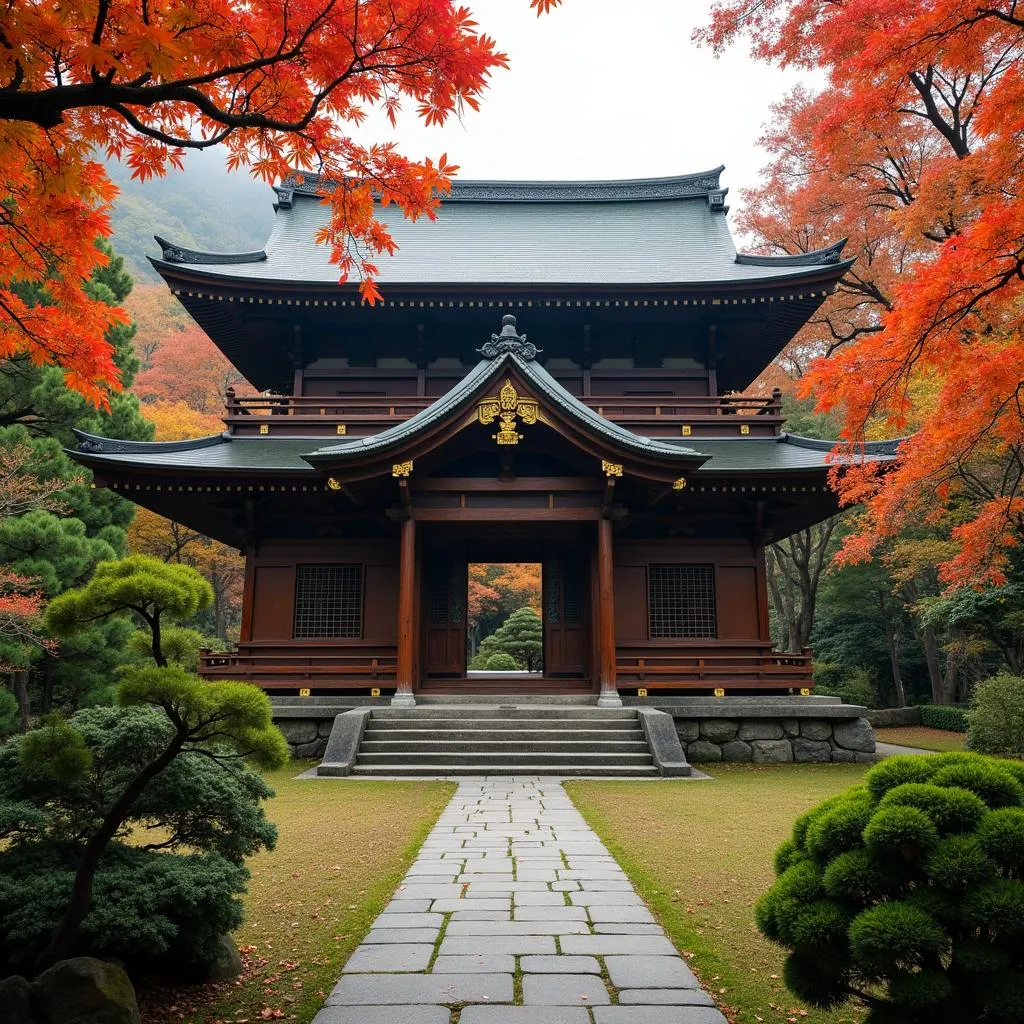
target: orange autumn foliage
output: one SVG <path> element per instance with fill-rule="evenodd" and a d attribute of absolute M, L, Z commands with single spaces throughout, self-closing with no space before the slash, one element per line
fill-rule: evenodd
<path fill-rule="evenodd" d="M 775 157 L 766 187 L 758 192 L 747 224 L 775 251 L 806 249 L 849 235 L 857 262 L 811 326 L 798 338 L 797 361 L 812 360 L 801 387 L 817 397 L 819 409 L 842 414 L 845 437 L 855 442 L 880 433 L 907 434 L 897 466 L 881 475 L 869 464 L 834 470 L 833 481 L 845 503 L 863 503 L 840 558 L 863 560 L 883 541 L 920 522 L 950 526 L 957 551 L 939 567 L 947 585 L 978 584 L 1002 579 L 1007 550 L 1024 540 L 1024 278 L 1024 11 L 1008 0 L 979 5 L 971 0 L 760 0 L 720 0 L 701 39 L 719 48 L 743 35 L 759 58 L 790 66 L 825 69 L 828 83 L 816 97 L 799 92 L 780 108 L 767 141 Z"/>
<path fill-rule="evenodd" d="M 82 284 L 105 259 L 93 240 L 110 234 L 109 210 L 117 194 L 96 154 L 124 161 L 143 180 L 178 166 L 185 149 L 225 147 L 229 164 L 270 182 L 296 167 L 311 168 L 336 185 L 324 194 L 333 216 L 319 240 L 329 246 L 342 282 L 354 275 L 366 302 L 378 301 L 374 255 L 394 250 L 393 239 L 374 218 L 374 198 L 398 205 L 408 217 L 431 216 L 455 169 L 446 159 L 415 161 L 401 155 L 393 144 L 360 145 L 346 129 L 363 121 L 371 108 L 382 109 L 394 120 L 403 102 L 412 103 L 426 123 L 440 123 L 467 106 L 476 109 L 491 72 L 508 64 L 491 39 L 478 32 L 468 9 L 446 0 L 250 0 L 192 0 L 188 3 L 109 1 L 92 3 L 41 1 L 6 6 L 0 28 L 0 157 L 4 201 L 0 208 L 0 359 L 25 352 L 36 362 L 62 366 L 69 386 L 100 405 L 119 380 L 103 330 L 126 314 L 86 295 Z M 15 280 L 46 287 L 50 303 L 31 306 L 10 285 Z M 555 0 L 532 0 L 539 13 L 556 5 Z"/>

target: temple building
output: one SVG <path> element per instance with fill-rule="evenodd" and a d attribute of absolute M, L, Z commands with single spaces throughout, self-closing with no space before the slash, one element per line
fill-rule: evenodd
<path fill-rule="evenodd" d="M 632 181 L 456 182 L 434 221 L 407 221 L 393 205 L 378 211 L 400 249 L 378 260 L 384 303 L 367 307 L 314 240 L 329 215 L 316 178 L 299 176 L 277 187 L 275 226 L 263 250 L 238 254 L 199 253 L 158 238 L 163 256 L 152 263 L 189 313 L 260 394 L 228 397 L 223 433 L 193 441 L 142 443 L 82 435 L 75 456 L 105 486 L 158 513 L 238 548 L 246 557 L 244 609 L 237 649 L 202 653 L 203 676 L 248 680 L 280 695 L 378 695 L 409 706 L 422 694 L 520 693 L 589 695 L 604 708 L 641 693 L 787 695 L 812 687 L 809 653 L 778 653 L 770 635 L 764 547 L 838 511 L 827 481 L 831 443 L 785 433 L 779 394 L 743 393 L 828 296 L 848 267 L 841 245 L 793 257 L 738 254 L 729 230 L 720 169 L 686 176 Z M 524 678 L 467 671 L 467 566 L 479 562 L 533 562 L 542 565 L 543 671 Z M 893 444 L 869 445 L 865 458 L 891 460 Z"/>

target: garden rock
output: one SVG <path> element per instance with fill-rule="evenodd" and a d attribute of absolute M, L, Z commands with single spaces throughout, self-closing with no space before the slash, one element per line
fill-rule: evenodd
<path fill-rule="evenodd" d="M 723 758 L 722 748 L 714 743 L 698 740 L 688 744 L 686 750 L 687 759 L 692 762 L 706 762 L 721 761 Z"/>
<path fill-rule="evenodd" d="M 841 747 L 849 750 L 874 753 L 875 749 L 875 742 L 871 727 L 866 719 L 859 718 L 838 723 L 834 726 L 833 735 L 836 743 Z"/>
<path fill-rule="evenodd" d="M 786 737 L 794 737 L 800 734 L 800 723 L 798 719 L 783 719 L 782 724 L 783 732 Z"/>
<path fill-rule="evenodd" d="M 326 750 L 327 740 L 320 738 L 315 738 L 309 742 L 298 744 L 294 747 L 295 756 L 298 758 L 318 758 L 322 757 Z"/>
<path fill-rule="evenodd" d="M 793 749 L 789 740 L 780 739 L 776 740 L 756 740 L 751 743 L 752 751 L 752 760 L 757 763 L 785 763 L 793 761 Z"/>
<path fill-rule="evenodd" d="M 831 760 L 832 748 L 828 742 L 811 740 L 803 737 L 797 737 L 792 740 L 793 761 L 804 763 L 826 763 Z"/>
<path fill-rule="evenodd" d="M 832 736 L 832 727 L 828 722 L 812 720 L 804 720 L 800 726 L 800 734 L 807 739 L 815 741 L 828 741 Z"/>
<path fill-rule="evenodd" d="M 748 741 L 753 740 L 771 740 L 782 739 L 784 734 L 782 725 L 778 722 L 753 720 L 742 722 L 739 729 L 739 739 Z"/>
<path fill-rule="evenodd" d="M 57 1024 L 142 1024 L 133 987 L 125 969 L 120 965 L 87 957 L 78 957 L 56 963 L 35 980 L 34 988 L 39 998 L 45 1019 Z"/>
<path fill-rule="evenodd" d="M 831 759 L 833 763 L 855 763 L 855 756 L 854 752 L 838 748 L 832 748 L 831 753 Z"/>
<path fill-rule="evenodd" d="M 28 980 L 19 976 L 11 976 L 0 980 L 0 1006 L 5 1024 L 37 1024 L 38 1018 L 32 1015 L 32 1007 L 34 996 L 32 987 Z"/>
<path fill-rule="evenodd" d="M 243 972 L 244 966 L 235 942 L 230 935 L 220 936 L 216 957 L 208 966 L 205 973 L 205 980 L 209 982 L 218 982 L 230 980 L 237 977 Z"/>
<path fill-rule="evenodd" d="M 724 743 L 721 747 L 723 759 L 728 762 L 748 762 L 752 760 L 752 750 L 750 744 L 741 740 L 734 740 Z"/>
<path fill-rule="evenodd" d="M 716 742 L 722 742 L 735 738 L 739 729 L 739 724 L 736 720 L 720 719 L 708 719 L 700 722 L 700 734 L 702 738 Z"/>

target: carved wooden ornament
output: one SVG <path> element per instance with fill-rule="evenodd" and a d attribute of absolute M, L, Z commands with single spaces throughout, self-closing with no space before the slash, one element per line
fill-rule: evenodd
<path fill-rule="evenodd" d="M 531 425 L 538 421 L 539 406 L 536 400 L 520 397 L 510 379 L 506 379 L 497 396 L 484 399 L 478 405 L 477 418 L 482 425 L 490 425 L 497 419 L 499 423 L 499 430 L 493 436 L 498 445 L 516 445 L 523 435 L 518 432 L 517 418 L 521 418 L 524 424 Z"/>
<path fill-rule="evenodd" d="M 413 470 L 413 460 L 408 460 L 400 463 L 393 464 L 392 469 L 392 476 L 395 478 L 408 478 L 411 474 Z"/>

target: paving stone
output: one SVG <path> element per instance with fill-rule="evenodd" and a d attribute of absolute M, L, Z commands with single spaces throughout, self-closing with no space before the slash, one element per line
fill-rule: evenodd
<path fill-rule="evenodd" d="M 440 928 L 444 920 L 443 915 L 439 913 L 396 913 L 386 915 L 386 921 L 380 924 L 380 928 Z"/>
<path fill-rule="evenodd" d="M 493 911 L 505 910 L 511 912 L 511 897 L 494 897 L 485 899 L 445 899 L 432 901 L 431 910 L 437 913 L 449 913 L 462 910 Z"/>
<path fill-rule="evenodd" d="M 453 912 L 451 916 L 451 921 L 474 921 L 507 922 L 511 921 L 511 911 L 507 908 L 502 911 L 488 911 L 458 910 Z"/>
<path fill-rule="evenodd" d="M 642 906 L 598 905 L 589 906 L 589 916 L 592 921 L 606 923 L 653 923 L 654 919 L 649 910 Z"/>
<path fill-rule="evenodd" d="M 571 933 L 584 934 L 591 932 L 588 923 L 580 920 L 568 920 L 505 921 L 496 930 L 494 922 L 478 921 L 452 921 L 446 931 L 446 936 L 473 935 L 479 936 L 502 935 L 566 935 Z"/>
<path fill-rule="evenodd" d="M 433 943 L 407 944 L 361 945 L 353 953 L 343 968 L 345 973 L 389 972 L 413 972 L 426 970 L 434 951 Z"/>
<path fill-rule="evenodd" d="M 565 906 L 565 900 L 560 892 L 541 891 L 535 892 L 517 892 L 515 896 L 515 904 L 517 908 L 521 906 Z"/>
<path fill-rule="evenodd" d="M 534 920 L 585 920 L 587 916 L 587 907 L 563 906 L 540 907 L 532 906 L 516 906 L 513 915 L 513 920 L 521 921 Z"/>
<path fill-rule="evenodd" d="M 601 966 L 595 958 L 587 956 L 556 955 L 556 956 L 535 955 L 520 957 L 520 968 L 524 974 L 601 974 Z"/>
<path fill-rule="evenodd" d="M 357 1007 L 325 1006 L 314 1019 L 313 1024 L 449 1024 L 450 1012 L 446 1006 L 430 1006 L 421 1004 L 412 1006 L 361 1006 Z"/>
<path fill-rule="evenodd" d="M 699 988 L 699 983 L 683 959 L 677 956 L 611 955 L 606 957 L 605 962 L 612 983 L 620 988 Z"/>
<path fill-rule="evenodd" d="M 644 907 L 643 903 L 634 891 L 602 891 L 585 890 L 578 892 L 570 892 L 569 897 L 572 904 L 587 906 L 591 905 L 608 906 L 615 905 Z"/>
<path fill-rule="evenodd" d="M 506 953 L 518 955 L 535 954 L 555 954 L 555 939 L 551 936 L 527 935 L 529 936 L 500 936 L 487 938 L 486 945 L 488 953 Z M 459 955 L 479 953 L 482 943 L 480 936 L 458 936 L 450 937 L 446 935 L 439 948 L 439 955 Z"/>
<path fill-rule="evenodd" d="M 670 941 L 663 935 L 580 935 L 564 935 L 560 941 L 561 948 L 564 953 L 605 956 L 614 955 L 670 955 L 676 952 Z"/>
<path fill-rule="evenodd" d="M 403 899 L 433 899 L 456 898 L 461 897 L 463 886 L 453 883 L 422 884 L 418 883 L 402 884 L 396 894 L 396 898 Z"/>
<path fill-rule="evenodd" d="M 713 1000 L 703 989 L 681 989 L 619 989 L 619 1004 L 684 1005 L 714 1006 Z"/>
<path fill-rule="evenodd" d="M 638 935 L 647 935 L 662 934 L 662 929 L 658 924 L 635 923 L 600 922 L 593 925 L 594 932 L 603 934 Z"/>
<path fill-rule="evenodd" d="M 598 976 L 587 974 L 539 974 L 524 976 L 523 981 L 523 1003 L 530 1005 L 553 1006 L 593 1006 L 610 1003 L 610 998 L 607 989 L 602 979 Z"/>
<path fill-rule="evenodd" d="M 490 1001 L 495 1002 L 511 1002 L 513 995 L 512 974 L 506 974 L 391 974 L 385 975 L 356 974 L 344 976 L 328 997 L 326 1005 L 371 1005 L 424 1003 L 428 1004 Z"/>
<path fill-rule="evenodd" d="M 438 956 L 430 972 L 434 974 L 485 973 L 512 973 L 515 969 L 515 957 L 509 954 L 480 953 L 472 955 Z"/>
<path fill-rule="evenodd" d="M 436 943 L 440 928 L 395 928 L 385 927 L 389 920 L 384 917 L 383 921 L 379 921 L 380 927 L 374 927 L 364 939 L 364 944 L 422 943 Z"/>
<path fill-rule="evenodd" d="M 699 1006 L 661 1006 L 621 1005 L 619 1006 L 595 1007 L 593 1012 L 595 1024 L 727 1024 L 725 1017 L 716 1008 Z"/>
<path fill-rule="evenodd" d="M 538 1006 L 465 1006 L 460 1016 L 460 1024 L 589 1024 L 590 1018 L 587 1009 L 561 1006 L 547 1008 Z"/>
<path fill-rule="evenodd" d="M 402 914 L 411 913 L 422 913 L 430 911 L 432 901 L 424 899 L 411 900 L 393 899 L 385 908 L 382 912 L 382 915 Z"/>

